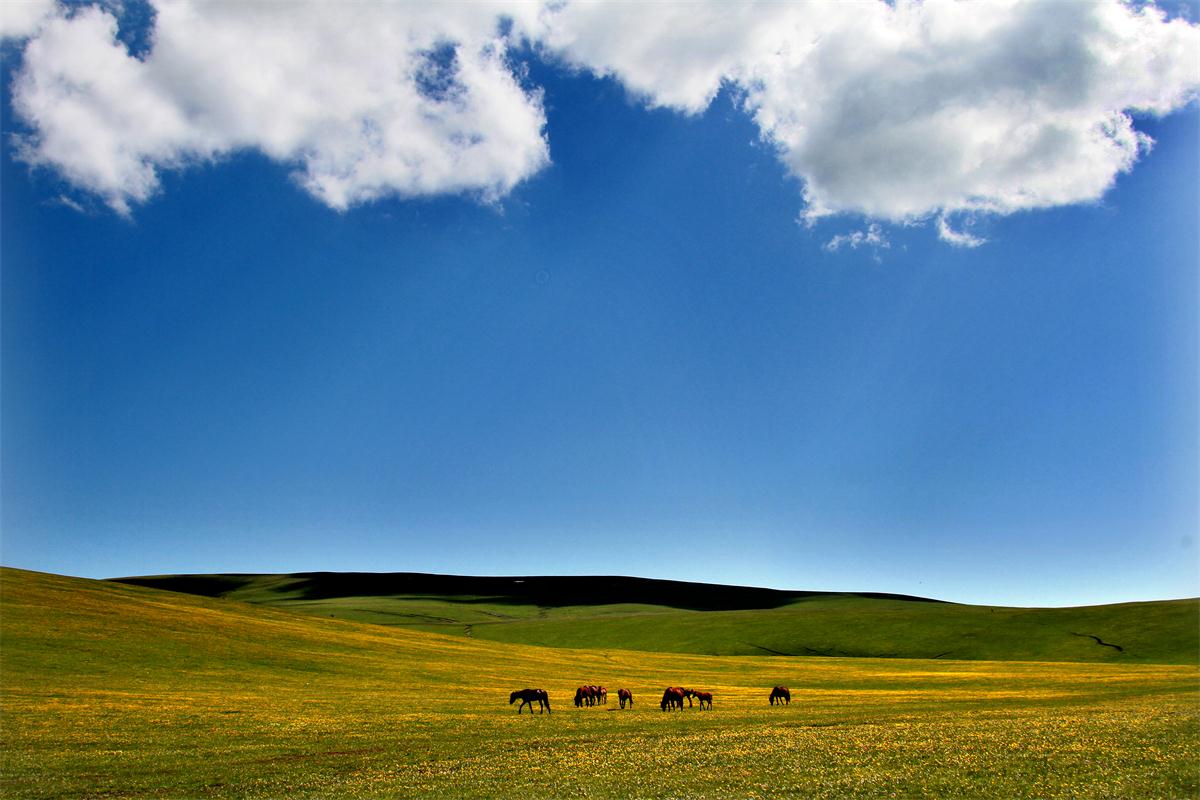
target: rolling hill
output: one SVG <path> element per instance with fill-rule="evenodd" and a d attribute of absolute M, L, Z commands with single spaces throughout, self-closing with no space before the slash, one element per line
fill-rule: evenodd
<path fill-rule="evenodd" d="M 228 600 L 0 568 L 0 796 L 30 798 L 111 797 L 366 798 L 408 796 L 498 797 L 515 796 L 598 797 L 757 796 L 1185 797 L 1200 789 L 1194 767 L 1200 757 L 1200 712 L 1194 703 L 1198 669 L 1185 666 L 705 656 L 512 645 L 304 615 Z M 584 681 L 631 688 L 637 701 L 633 709 L 571 707 L 571 692 Z M 655 702 L 664 685 L 694 685 L 714 692 L 714 710 L 663 713 Z M 544 686 L 553 701 L 552 714 L 519 714 L 507 702 L 510 690 L 526 686 Z M 767 690 L 778 682 L 792 687 L 791 705 L 768 706 Z"/>
<path fill-rule="evenodd" d="M 317 616 L 521 644 L 574 648 L 607 648 L 708 655 L 757 655 L 1194 664 L 1200 661 L 1200 600 L 1191 599 L 1070 608 L 1017 608 L 962 605 L 909 596 L 869 593 L 800 592 L 623 577 L 477 577 L 398 573 L 306 573 L 286 575 L 185 575 L 120 578 L 117 582 L 242 602 Z"/>

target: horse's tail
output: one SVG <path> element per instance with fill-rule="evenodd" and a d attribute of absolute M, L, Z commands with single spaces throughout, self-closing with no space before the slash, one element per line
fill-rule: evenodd
<path fill-rule="evenodd" d="M 550 703 L 548 693 L 543 690 L 541 693 L 541 699 L 545 704 L 547 712 L 551 711 Z"/>

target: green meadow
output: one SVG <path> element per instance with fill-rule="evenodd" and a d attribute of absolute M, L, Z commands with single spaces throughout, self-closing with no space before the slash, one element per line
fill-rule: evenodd
<path fill-rule="evenodd" d="M 200 593 L 318 616 L 520 644 L 579 649 L 617 649 L 711 655 L 770 655 L 975 660 L 1001 660 L 1195 664 L 1200 656 L 1200 602 L 1194 599 L 1070 608 L 1016 608 L 977 606 L 912 599 L 849 594 L 778 593 L 777 607 L 687 610 L 685 597 L 672 607 L 660 601 L 683 593 L 686 585 L 644 580 L 632 591 L 661 602 L 580 603 L 551 597 L 454 595 L 457 578 L 424 575 L 424 594 L 404 593 L 404 576 L 367 575 L 376 594 L 355 594 L 354 580 L 288 575 L 205 575 L 135 578 L 141 585 Z M 726 607 L 747 599 L 720 597 L 729 587 L 692 584 L 697 599 L 707 594 Z M 439 588 L 439 577 L 446 587 L 438 595 L 427 590 Z M 388 592 L 388 578 L 394 579 L 396 592 Z M 587 593 L 601 596 L 603 586 Z"/>
<path fill-rule="evenodd" d="M 0 696 L 3 700 L 0 790 L 5 797 L 551 797 L 1195 797 L 1200 790 L 1200 669 L 1195 665 L 702 655 L 614 649 L 547 648 L 377 625 L 139 587 L 4 569 L 0 573 Z M 663 713 L 656 702 L 667 684 L 713 691 L 714 709 Z M 553 702 L 552 714 L 519 714 L 507 702 L 510 691 L 528 686 L 546 688 Z M 613 693 L 609 705 L 576 710 L 569 699 L 581 683 L 602 683 Z M 793 691 L 789 707 L 768 706 L 769 687 L 782 682 Z M 636 695 L 633 710 L 618 711 L 614 691 L 623 685 Z"/>

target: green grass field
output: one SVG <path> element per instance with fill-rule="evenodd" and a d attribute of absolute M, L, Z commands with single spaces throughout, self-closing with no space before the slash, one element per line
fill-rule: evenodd
<path fill-rule="evenodd" d="M 1079 797 L 1195 797 L 1200 790 L 1200 670 L 1194 665 L 1039 663 L 935 660 L 699 656 L 614 650 L 545 649 L 303 615 L 236 602 L 7 569 L 0 571 L 0 673 L 3 703 L 0 789 L 5 797 L 403 797 L 407 796 L 702 797 L 832 796 Z M 663 686 L 677 684 L 714 691 L 714 710 L 661 713 L 656 702 Z M 519 715 L 506 703 L 509 691 L 527 686 L 546 687 L 555 705 L 552 715 Z M 611 705 L 575 710 L 568 701 L 576 685 L 596 682 L 614 690 Z M 767 692 L 776 682 L 791 686 L 794 702 L 783 709 L 767 705 Z M 637 700 L 633 711 L 616 711 L 615 688 L 631 687 Z"/>
<path fill-rule="evenodd" d="M 777 607 L 698 611 L 665 605 L 644 603 L 539 605 L 526 597 L 497 597 L 453 595 L 407 594 L 316 596 L 354 590 L 353 581 L 340 581 L 334 586 L 306 586 L 296 575 L 257 576 L 166 576 L 138 579 L 146 585 L 194 591 L 312 615 L 521 644 L 569 648 L 606 648 L 713 655 L 780 655 L 930 659 L 1071 661 L 1075 662 L 1195 664 L 1200 657 L 1200 602 L 1195 599 L 1072 608 L 1010 608 L 835 594 L 796 597 Z M 702 590 L 716 594 L 731 587 L 713 587 Z M 652 593 L 670 598 L 672 587 Z"/>

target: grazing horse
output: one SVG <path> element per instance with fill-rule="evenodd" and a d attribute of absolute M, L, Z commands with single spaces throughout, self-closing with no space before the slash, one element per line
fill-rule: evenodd
<path fill-rule="evenodd" d="M 619 701 L 621 710 L 625 708 L 626 701 L 628 701 L 631 709 L 633 705 L 633 696 L 630 690 L 619 687 L 618 692 Z"/>
<path fill-rule="evenodd" d="M 699 709 L 704 710 L 707 703 L 708 710 L 712 710 L 712 694 L 709 692 L 701 692 L 693 690 L 693 694 L 699 702 Z"/>
<path fill-rule="evenodd" d="M 689 708 L 693 707 L 692 698 L 698 696 L 696 690 L 688 688 L 683 688 L 682 690 L 684 694 L 688 701 Z"/>
<path fill-rule="evenodd" d="M 790 705 L 790 693 L 787 687 L 781 686 L 775 686 L 771 692 L 769 699 L 771 705 L 774 705 L 778 699 L 779 704 L 786 704 Z"/>
<path fill-rule="evenodd" d="M 681 711 L 683 707 L 684 689 L 677 687 L 668 687 L 664 692 L 661 704 L 661 708 L 664 712 L 670 708 L 678 707 Z"/>
<path fill-rule="evenodd" d="M 604 704 L 607 704 L 607 700 L 608 694 L 606 687 L 601 686 L 597 688 L 597 692 L 596 696 L 598 701 Z"/>
<path fill-rule="evenodd" d="M 543 689 L 526 689 L 512 692 L 510 696 L 510 705 L 520 699 L 522 702 L 518 709 L 518 713 L 521 714 L 525 704 L 530 705 L 532 715 L 533 702 L 538 701 L 541 710 L 540 713 L 546 713 L 550 711 L 550 704 L 547 692 Z"/>
<path fill-rule="evenodd" d="M 590 707 L 596 703 L 597 687 L 591 686 L 579 686 L 575 696 L 575 707 L 581 707 L 585 705 Z"/>

